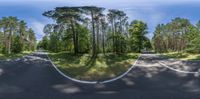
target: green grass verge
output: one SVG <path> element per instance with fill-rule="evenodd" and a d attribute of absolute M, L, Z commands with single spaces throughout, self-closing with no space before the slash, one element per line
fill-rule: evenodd
<path fill-rule="evenodd" d="M 52 60 L 62 72 L 69 76 L 77 79 L 86 80 L 103 80 L 115 77 L 123 73 L 129 69 L 138 57 L 139 54 L 137 53 L 131 53 L 119 55 L 111 54 L 102 55 L 104 54 L 99 54 L 96 59 L 92 59 L 91 56 L 92 55 L 86 54 L 75 56 L 72 54 L 64 52 L 60 52 L 62 53 L 50 53 L 49 55 Z"/>
<path fill-rule="evenodd" d="M 0 54 L 0 60 L 8 60 L 9 59 L 10 60 L 22 57 L 31 53 L 33 52 L 31 51 L 24 51 L 24 52 L 17 54 L 11 54 L 7 55 L 3 54 Z"/>
<path fill-rule="evenodd" d="M 184 53 L 180 52 L 171 52 L 169 53 L 164 53 L 161 55 L 167 56 L 165 57 L 172 58 L 182 60 L 200 60 L 200 54 Z"/>

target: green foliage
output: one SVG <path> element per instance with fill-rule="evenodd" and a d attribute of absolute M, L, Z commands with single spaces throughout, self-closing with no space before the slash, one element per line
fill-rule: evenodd
<path fill-rule="evenodd" d="M 179 52 L 171 52 L 169 53 L 165 53 L 163 54 L 165 57 L 178 59 L 181 60 L 200 60 L 200 54 L 195 53 L 191 53 Z"/>
<path fill-rule="evenodd" d="M 59 37 L 60 36 L 56 33 L 51 33 L 49 39 L 49 43 L 47 38 L 43 39 L 43 46 L 46 51 L 48 49 L 53 52 L 58 52 L 59 48 L 60 50 L 59 46 L 60 48 L 59 42 L 60 44 L 59 40 L 60 42 Z"/>
<path fill-rule="evenodd" d="M 185 58 L 189 56 L 190 55 L 186 53 L 176 52 L 172 52 L 174 53 L 169 53 L 163 54 L 169 58 L 176 58 L 180 59 L 181 58 Z"/>
<path fill-rule="evenodd" d="M 192 40 L 190 42 L 188 45 L 188 48 L 186 50 L 187 52 L 194 53 L 200 53 L 200 35 L 196 37 Z"/>
<path fill-rule="evenodd" d="M 109 9 L 107 16 L 102 12 L 106 9 L 100 7 L 92 6 L 82 6 L 80 7 L 57 7 L 53 10 L 48 11 L 43 13 L 44 16 L 51 18 L 57 23 L 53 24 L 47 24 L 44 29 L 44 32 L 49 39 L 48 44 L 47 50 L 54 52 L 67 51 L 72 52 L 76 55 L 77 55 L 81 53 L 92 53 L 94 58 L 98 53 L 106 53 L 111 52 L 119 54 L 127 52 L 130 52 L 130 48 L 129 37 L 130 39 L 128 28 L 129 28 L 128 19 L 125 12 L 115 9 Z M 38 47 L 45 46 L 43 43 L 45 41 L 41 41 L 40 43 L 39 41 Z M 149 47 L 150 43 L 146 42 L 140 49 L 141 49 L 145 46 Z M 143 42 L 146 40 L 149 41 L 146 39 L 139 39 L 136 41 Z M 144 31 L 146 32 L 146 28 L 145 30 L 141 32 L 145 35 Z M 147 28 L 147 25 L 143 27 Z M 134 34 L 135 36 L 135 33 L 131 33 Z M 138 46 L 139 44 L 135 45 Z"/>
<path fill-rule="evenodd" d="M 18 36 L 17 35 L 14 39 L 14 41 L 12 47 L 12 52 L 15 53 L 21 53 L 23 49 L 23 45 L 20 41 L 20 37 Z"/>
<path fill-rule="evenodd" d="M 3 47 L 4 49 L 3 42 L 3 34 L 4 33 L 0 32 L 0 53 L 3 52 Z"/>
<path fill-rule="evenodd" d="M 10 17 L 2 17 L 0 20 L 0 31 L 1 29 L 0 36 L 0 52 L 4 54 L 19 53 L 23 51 L 33 51 L 35 48 L 36 39 L 35 34 L 32 29 L 27 28 L 26 22 L 25 22 L 22 20 L 20 20 L 16 17 L 8 16 Z"/>
<path fill-rule="evenodd" d="M 147 37 L 146 39 L 145 35 L 148 33 L 147 30 L 147 24 L 143 22 L 138 20 L 134 20 L 131 24 L 131 29 L 130 27 L 129 32 L 131 36 L 130 38 L 131 46 L 132 51 L 137 52 L 141 52 L 142 50 L 142 49 L 146 48 L 150 48 L 151 45 L 148 39 Z"/>
<path fill-rule="evenodd" d="M 194 40 L 198 37 L 199 31 L 196 26 L 192 25 L 188 19 L 181 18 L 177 17 L 170 22 L 166 24 L 159 24 L 156 28 L 155 33 L 154 31 L 153 44 L 156 52 L 161 52 L 176 51 L 180 52 L 181 51 L 185 51 L 187 50 L 191 52 L 197 52 L 194 50 L 198 50 L 198 44 L 197 47 L 194 47 L 193 43 L 196 44 L 200 41 L 196 40 Z"/>
<path fill-rule="evenodd" d="M 117 54 L 110 53 L 106 55 L 100 54 L 95 58 L 94 57 L 93 59 L 91 54 L 86 54 L 78 55 L 76 56 L 71 53 L 63 52 L 59 52 L 61 53 L 50 53 L 49 56 L 58 67 L 59 69 L 71 77 L 78 79 L 93 80 L 103 80 L 118 76 L 119 75 L 120 75 L 126 71 L 127 71 L 127 69 L 131 67 L 135 60 L 137 59 L 138 55 L 137 53 L 129 53 L 117 55 Z"/>
<path fill-rule="evenodd" d="M 0 60 L 14 59 L 22 57 L 31 53 L 33 52 L 29 51 L 23 51 L 25 52 L 11 54 L 0 54 Z"/>
<path fill-rule="evenodd" d="M 43 41 L 40 41 L 37 45 L 38 50 L 39 49 L 48 50 L 49 45 L 49 41 L 47 36 L 44 36 L 42 40 Z M 54 44 L 53 42 L 52 44 Z"/>
<path fill-rule="evenodd" d="M 147 38 L 145 38 L 143 44 L 143 48 L 148 51 L 151 50 L 152 50 L 152 46 L 151 41 Z"/>
<path fill-rule="evenodd" d="M 79 46 L 78 44 L 79 50 L 79 52 L 82 53 L 89 52 L 90 43 L 89 38 L 89 31 L 86 27 L 79 25 L 77 28 L 78 37 L 79 39 L 78 38 Z"/>

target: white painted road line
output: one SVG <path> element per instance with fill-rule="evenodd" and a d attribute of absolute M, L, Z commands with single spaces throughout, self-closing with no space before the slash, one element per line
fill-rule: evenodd
<path fill-rule="evenodd" d="M 129 73 L 135 66 L 141 55 L 142 54 L 140 54 L 137 59 L 134 63 L 131 68 L 129 68 L 126 72 L 119 76 L 109 80 L 106 80 L 99 83 L 103 83 L 101 84 L 112 82 L 122 78 L 123 77 Z"/>
<path fill-rule="evenodd" d="M 57 65 L 56 67 L 50 58 L 46 52 L 46 54 L 49 60 L 52 65 L 56 70 L 57 71 L 64 77 L 71 80 L 75 82 L 87 84 L 97 84 L 97 81 L 87 81 L 75 79 L 66 75 L 61 71 L 57 68 Z"/>
<path fill-rule="evenodd" d="M 47 56 L 49 60 L 52 65 L 56 70 L 57 71 L 64 77 L 71 80 L 75 82 L 87 84 L 99 84 L 97 83 L 103 84 L 112 82 L 122 78 L 123 77 L 131 71 L 137 62 L 141 55 L 142 54 L 139 55 L 137 59 L 131 67 L 124 73 L 123 74 L 116 77 L 112 79 L 103 81 L 88 81 L 75 79 L 66 75 L 61 71 L 57 68 L 57 67 L 52 61 L 48 55 L 49 54 L 45 53 Z"/>
<path fill-rule="evenodd" d="M 181 70 L 172 68 L 173 67 L 168 66 L 165 64 L 161 62 L 158 62 L 159 64 L 171 70 L 182 73 L 191 74 L 198 74 L 200 72 L 194 72 Z"/>

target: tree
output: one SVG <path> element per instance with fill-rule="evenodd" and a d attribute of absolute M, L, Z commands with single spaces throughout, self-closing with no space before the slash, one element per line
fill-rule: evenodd
<path fill-rule="evenodd" d="M 102 48 L 104 55 L 105 53 L 105 39 L 108 23 L 107 25 L 105 15 L 104 15 L 100 16 L 100 18 L 101 29 L 102 35 Z"/>
<path fill-rule="evenodd" d="M 109 11 L 108 9 L 108 13 L 107 16 L 111 26 L 112 34 L 110 38 L 111 40 L 112 38 L 113 46 L 113 52 L 118 53 L 122 53 L 123 51 L 123 44 L 126 44 L 124 43 L 125 41 L 125 33 L 124 29 L 125 30 L 124 28 L 127 21 L 127 17 L 128 18 L 124 12 L 119 10 L 114 9 L 110 9 Z"/>
<path fill-rule="evenodd" d="M 4 39 L 3 41 L 3 32 L 0 32 L 0 54 L 3 50 L 3 45 L 4 47 L 3 43 Z M 0 26 L 0 28 L 1 28 L 1 27 Z"/>
<path fill-rule="evenodd" d="M 152 49 L 152 45 L 150 40 L 146 37 L 144 39 L 143 45 L 143 49 L 147 51 L 153 50 Z"/>
<path fill-rule="evenodd" d="M 136 31 L 134 29 L 134 33 L 129 33 L 129 26 L 128 17 L 127 17 L 125 12 L 116 9 L 112 9 L 108 10 L 108 14 L 104 15 L 105 11 L 104 13 L 105 8 L 93 6 L 80 6 L 76 7 L 57 7 L 53 10 L 48 11 L 42 14 L 56 21 L 55 22 L 54 25 L 46 25 L 44 29 L 44 31 L 48 39 L 49 44 L 47 48 L 48 50 L 53 51 L 53 50 L 57 52 L 62 51 L 74 52 L 75 55 L 83 53 L 89 53 L 91 52 L 93 60 L 97 57 L 98 53 L 102 53 L 104 54 L 112 52 L 118 54 L 122 54 L 126 52 L 130 52 L 131 46 L 130 48 L 130 38 L 133 42 L 137 37 L 139 43 L 135 42 L 131 45 L 136 45 L 131 47 L 137 50 L 137 47 L 139 51 L 144 48 L 150 48 L 150 40 L 144 36 L 146 33 L 147 26 L 146 23 L 142 22 L 138 22 L 140 26 L 137 26 L 138 29 L 142 29 L 144 30 Z M 43 40 L 38 44 L 42 45 Z M 142 37 L 139 36 L 142 35 Z M 140 43 L 141 40 L 142 43 Z"/>
<path fill-rule="evenodd" d="M 12 38 L 12 37 L 16 29 L 17 25 L 17 23 L 18 19 L 15 17 L 9 16 L 11 17 L 3 17 L 1 21 L 1 25 L 3 29 L 4 33 L 4 40 L 5 46 L 4 50 L 6 50 L 4 52 L 8 54 L 11 54 Z"/>
<path fill-rule="evenodd" d="M 188 42 L 186 50 L 187 52 L 196 53 L 200 53 L 200 21 L 198 21 L 196 25 L 197 26 L 190 26 L 189 28 L 189 32 L 187 33 L 186 34 Z"/>
<path fill-rule="evenodd" d="M 79 38 L 78 40 L 79 44 L 79 53 L 88 53 L 89 51 L 90 42 L 89 39 L 89 31 L 85 26 L 81 25 L 78 24 L 77 28 L 77 32 L 79 35 L 78 34 Z"/>
<path fill-rule="evenodd" d="M 47 24 L 44 28 L 43 30 L 47 37 L 47 35 L 49 35 L 48 46 L 49 47 L 45 47 L 46 49 L 47 51 L 47 49 L 53 52 L 58 52 L 59 48 L 60 38 L 60 25 L 52 24 Z"/>
<path fill-rule="evenodd" d="M 113 52 L 116 52 L 116 47 L 115 44 L 116 46 L 115 38 L 116 28 L 116 24 L 115 26 L 116 22 L 115 21 L 117 17 L 116 16 L 116 12 L 118 12 L 114 9 L 110 9 L 109 11 L 108 9 L 109 13 L 107 14 L 108 18 L 108 19 L 111 25 L 112 34 L 111 39 L 112 37 L 113 47 Z"/>
<path fill-rule="evenodd" d="M 20 36 L 16 36 L 15 38 L 14 36 L 14 41 L 12 47 L 12 52 L 15 53 L 19 53 L 23 51 L 23 45 L 20 40 Z"/>
<path fill-rule="evenodd" d="M 22 47 L 23 50 L 24 48 L 24 44 L 25 46 L 24 42 L 25 40 L 27 25 L 26 27 L 26 22 L 24 22 L 23 20 L 19 22 L 19 29 L 20 37 L 19 35 L 20 39 L 20 43 Z"/>
<path fill-rule="evenodd" d="M 1 50 L 4 54 L 19 53 L 25 50 L 29 50 L 24 47 L 26 46 L 30 46 L 28 45 L 35 46 L 36 40 L 35 34 L 32 30 L 30 34 L 29 32 L 31 31 L 27 31 L 28 29 L 25 21 L 21 20 L 20 20 L 16 17 L 8 16 L 10 17 L 2 17 L 2 19 L 0 19 L 0 29 L 2 34 L 0 38 Z M 32 50 L 34 50 L 33 47 Z"/>
<path fill-rule="evenodd" d="M 48 50 L 49 41 L 47 36 L 44 36 L 40 42 L 38 43 L 37 48 L 40 49 L 44 50 Z"/>
<path fill-rule="evenodd" d="M 74 51 L 75 56 L 78 52 L 78 35 L 76 31 L 76 28 L 75 27 L 78 22 L 78 21 L 82 21 L 81 17 L 82 19 L 80 12 L 81 14 L 81 11 L 79 7 L 59 7 L 55 8 L 55 10 L 48 11 L 42 14 L 45 16 L 55 19 L 58 22 L 56 23 L 67 24 L 69 27 L 70 25 L 70 28 L 73 34 Z"/>
<path fill-rule="evenodd" d="M 80 7 L 84 10 L 85 14 L 92 16 L 91 17 L 92 22 L 91 20 L 92 24 L 92 53 L 93 57 L 96 57 L 97 53 L 96 43 L 96 39 L 95 26 L 95 18 L 99 18 L 98 17 L 105 9 L 105 8 L 93 6 L 82 6 L 84 7 Z M 98 24 L 97 22 L 96 24 Z"/>
<path fill-rule="evenodd" d="M 31 29 L 29 29 L 28 32 L 29 36 L 28 37 L 29 49 L 30 51 L 34 51 L 36 46 L 36 39 L 34 31 Z"/>
<path fill-rule="evenodd" d="M 131 45 L 132 43 L 131 47 L 132 45 L 132 50 L 136 52 L 141 52 L 141 50 L 145 47 L 143 46 L 144 44 L 145 39 L 148 39 L 144 36 L 148 33 L 147 30 L 147 24 L 143 22 L 138 20 L 134 20 L 133 22 L 132 20 L 131 27 L 129 30 L 129 32 L 131 36 L 130 40 L 131 38 Z"/>
<path fill-rule="evenodd" d="M 162 33 L 164 31 L 162 31 L 164 27 L 164 24 L 158 24 L 156 27 L 155 32 L 154 30 L 154 35 L 153 40 L 154 50 L 157 52 L 166 52 L 166 50 L 165 46 L 162 45 L 164 45 Z"/>
<path fill-rule="evenodd" d="M 195 35 L 197 30 L 196 27 L 195 27 L 190 23 L 188 19 L 181 18 L 177 17 L 178 18 L 172 19 L 172 21 L 166 24 L 158 25 L 155 30 L 153 40 L 156 51 L 161 52 L 176 51 L 181 52 L 179 51 L 184 51 L 187 47 L 188 43 L 193 39 L 194 39 L 193 35 Z"/>

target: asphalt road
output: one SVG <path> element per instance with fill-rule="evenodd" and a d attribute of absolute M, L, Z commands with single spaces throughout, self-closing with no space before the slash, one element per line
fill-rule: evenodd
<path fill-rule="evenodd" d="M 120 79 L 116 81 L 110 83 L 104 84 L 99 84 L 91 85 L 74 82 L 60 75 L 54 68 L 48 60 L 46 55 L 42 54 L 33 54 L 18 60 L 6 62 L 7 61 L 0 61 L 0 99 L 200 99 L 200 77 L 195 76 L 192 74 L 188 74 L 176 72 L 162 66 L 157 61 L 161 61 L 177 69 L 194 71 L 199 69 L 200 62 L 179 62 L 172 60 L 167 60 L 164 58 L 157 55 L 151 54 L 143 54 L 138 61 L 135 66 L 127 75 Z"/>

